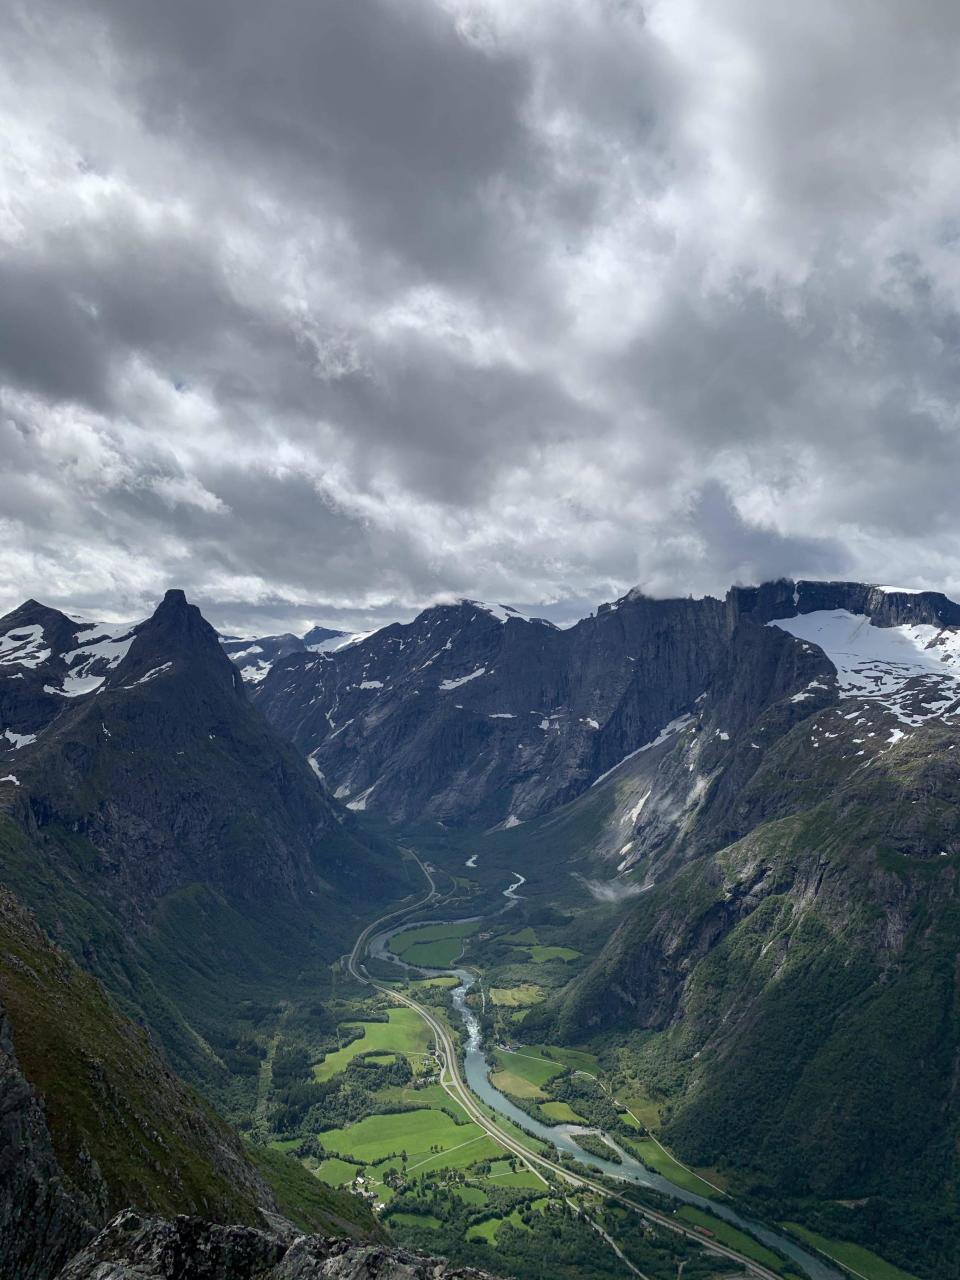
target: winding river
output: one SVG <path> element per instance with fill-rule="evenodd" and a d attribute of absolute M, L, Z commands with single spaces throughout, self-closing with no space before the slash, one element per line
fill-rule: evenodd
<path fill-rule="evenodd" d="M 485 917 L 475 916 L 451 921 L 408 921 L 372 936 L 368 947 L 369 955 L 407 970 L 413 970 L 433 976 L 454 976 L 459 984 L 452 992 L 453 1004 L 465 1027 L 464 1074 L 471 1091 L 491 1108 L 526 1132 L 554 1146 L 579 1162 L 612 1178 L 649 1188 L 669 1198 L 708 1210 L 790 1258 L 813 1280 L 844 1280 L 841 1272 L 805 1250 L 791 1239 L 761 1224 L 744 1217 L 721 1201 L 710 1200 L 680 1187 L 647 1167 L 619 1147 L 610 1136 L 595 1128 L 571 1124 L 546 1125 L 527 1114 L 491 1084 L 489 1077 L 490 1067 L 482 1048 L 479 1021 L 467 1004 L 467 995 L 476 982 L 476 974 L 461 968 L 428 969 L 409 965 L 389 949 L 389 940 L 396 935 L 424 924 L 460 924 L 477 922 Z M 597 1157 L 581 1148 L 576 1141 L 577 1132 L 600 1134 L 620 1155 L 622 1163 Z M 515 872 L 513 883 L 502 892 L 507 902 L 498 915 L 516 905 L 524 878 Z"/>

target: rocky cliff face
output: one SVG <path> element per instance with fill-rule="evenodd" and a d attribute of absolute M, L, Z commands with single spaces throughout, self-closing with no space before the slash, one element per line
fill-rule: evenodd
<path fill-rule="evenodd" d="M 502 608 L 468 601 L 428 609 L 411 624 L 390 626 L 338 651 L 314 655 L 293 654 L 278 662 L 254 695 L 271 722 L 309 756 L 332 789 L 353 808 L 368 808 L 402 822 L 430 816 L 451 824 L 491 825 L 522 820 L 569 800 L 688 707 L 702 693 L 722 651 L 725 620 L 718 601 L 652 601 L 634 593 L 566 631 Z"/>
<path fill-rule="evenodd" d="M 239 1227 L 222 1227 L 201 1220 L 182 1217 L 167 1221 L 127 1212 L 117 1216 L 91 1244 L 60 1272 L 59 1280 L 493 1280 L 485 1272 L 450 1267 L 441 1259 L 385 1245 L 358 1245 L 345 1240 L 318 1236 L 293 1237 Z"/>
<path fill-rule="evenodd" d="M 719 728 L 735 745 L 762 705 L 777 705 L 786 695 L 823 706 L 850 693 L 816 639 L 825 626 L 836 639 L 845 617 L 850 634 L 891 637 L 918 651 L 932 634 L 951 635 L 960 624 L 960 608 L 944 596 L 858 584 L 780 581 L 755 588 L 733 588 L 724 600 L 649 600 L 636 591 L 565 631 L 497 606 L 468 601 L 427 610 L 408 626 L 391 626 L 333 652 L 287 654 L 255 690 L 255 701 L 275 726 L 301 749 L 347 806 L 374 811 L 401 822 L 427 817 L 455 825 L 487 827 L 535 818 L 576 797 L 683 714 L 702 716 L 704 696 L 724 722 Z M 901 658 L 877 651 L 880 663 L 861 676 L 859 693 L 882 692 Z M 944 693 L 943 682 L 915 664 L 904 685 L 905 707 L 917 693 Z M 725 773 L 731 795 L 749 768 Z M 801 666 L 808 678 L 797 685 Z"/>

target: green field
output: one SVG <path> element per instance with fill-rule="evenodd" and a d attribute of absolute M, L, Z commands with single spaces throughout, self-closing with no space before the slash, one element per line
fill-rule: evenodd
<path fill-rule="evenodd" d="M 490 1173 L 486 1175 L 495 1185 L 522 1189 L 529 1188 L 535 1189 L 542 1188 L 546 1185 L 545 1180 L 536 1173 L 525 1167 L 521 1166 L 515 1171 L 511 1168 L 511 1160 L 504 1158 L 494 1161 L 491 1165 Z"/>
<path fill-rule="evenodd" d="M 441 968 L 453 964 L 460 955 L 463 948 L 464 939 L 477 931 L 478 923 L 447 924 L 439 923 L 413 927 L 395 935 L 389 942 L 390 950 L 410 964 L 419 966 Z"/>
<path fill-rule="evenodd" d="M 522 1052 L 545 1057 L 556 1061 L 566 1067 L 596 1075 L 599 1070 L 599 1063 L 595 1055 L 586 1051 L 554 1046 L 530 1045 L 522 1047 Z"/>
<path fill-rule="evenodd" d="M 915 1277 L 883 1259 L 864 1247 L 852 1243 L 832 1239 L 818 1234 L 798 1224 L 785 1222 L 783 1226 L 807 1244 L 811 1245 L 844 1266 L 871 1280 L 916 1280 Z"/>
<path fill-rule="evenodd" d="M 388 1104 L 399 1103 L 450 1111 L 462 1122 L 467 1122 L 469 1118 L 460 1103 L 450 1097 L 440 1084 L 429 1084 L 418 1089 L 410 1085 L 388 1087 L 377 1092 L 377 1098 Z"/>
<path fill-rule="evenodd" d="M 776 1271 L 781 1271 L 785 1264 L 778 1256 L 747 1234 L 719 1219 L 692 1206 L 685 1206 L 678 1211 L 677 1216 L 694 1225 L 702 1226 L 712 1233 L 717 1240 L 762 1264 Z"/>
<path fill-rule="evenodd" d="M 432 987 L 436 987 L 448 989 L 459 985 L 459 979 L 451 975 L 440 975 L 429 978 L 423 979 L 417 979 L 411 982 L 411 987 L 417 989 Z"/>
<path fill-rule="evenodd" d="M 454 1192 L 463 1202 L 472 1206 L 480 1206 L 486 1204 L 488 1198 L 482 1187 L 472 1186 L 465 1186 L 461 1185 L 454 1188 Z"/>
<path fill-rule="evenodd" d="M 524 1049 L 514 1052 L 496 1049 L 494 1055 L 499 1071 L 509 1073 L 534 1086 L 541 1087 L 564 1070 L 563 1066 L 557 1062 L 552 1062 L 539 1056 L 534 1050 Z"/>
<path fill-rule="evenodd" d="M 494 1087 L 502 1092 L 515 1098 L 532 1099 L 540 1099 L 546 1096 L 538 1086 L 529 1082 L 522 1077 L 508 1070 L 492 1071 L 489 1078 Z"/>
<path fill-rule="evenodd" d="M 578 1115 L 568 1103 L 557 1101 L 541 1103 L 541 1110 L 549 1119 L 559 1123 L 586 1123 L 583 1117 Z"/>
<path fill-rule="evenodd" d="M 718 1198 L 720 1192 L 693 1172 L 685 1168 L 668 1153 L 649 1138 L 633 1139 L 617 1139 L 625 1149 L 636 1154 L 646 1166 L 661 1174 L 674 1184 L 706 1198 Z"/>
<path fill-rule="evenodd" d="M 553 960 L 559 960 L 567 962 L 580 958 L 582 953 L 569 947 L 544 945 L 534 945 L 529 948 L 530 959 L 535 963 L 543 963 Z"/>
<path fill-rule="evenodd" d="M 503 935 L 500 941 L 513 945 L 534 945 L 538 944 L 539 939 L 534 929 L 529 926 L 509 934 Z"/>
<path fill-rule="evenodd" d="M 388 1013 L 389 1022 L 366 1022 L 359 1024 L 363 1029 L 364 1035 L 343 1048 L 327 1054 L 323 1061 L 312 1068 L 316 1080 L 325 1081 L 346 1068 L 349 1062 L 359 1054 L 371 1051 L 384 1052 L 395 1051 L 409 1056 L 424 1054 L 432 1044 L 432 1035 L 425 1023 L 414 1010 L 404 1007 L 390 1009 Z"/>
<path fill-rule="evenodd" d="M 458 937 L 414 944 L 408 949 L 403 958 L 409 964 L 429 969 L 450 967 L 457 962 L 463 949 L 463 942 Z"/>
<path fill-rule="evenodd" d="M 394 1224 L 431 1229 L 438 1229 L 442 1224 L 435 1216 L 428 1214 L 419 1214 L 404 1212 L 397 1212 L 389 1215 L 387 1219 L 388 1224 Z"/>
<path fill-rule="evenodd" d="M 315 1175 L 323 1182 L 332 1186 L 341 1186 L 352 1181 L 359 1171 L 358 1166 L 335 1157 L 328 1157 L 321 1161 L 315 1171 Z"/>
<path fill-rule="evenodd" d="M 319 1137 L 325 1149 L 372 1164 L 387 1160 L 400 1166 L 400 1152 L 407 1152 L 407 1170 L 443 1167 L 464 1167 L 478 1160 L 496 1157 L 501 1149 L 475 1124 L 458 1125 L 445 1112 L 429 1109 L 408 1112 L 369 1116 L 353 1125 L 324 1132 Z M 431 1146 L 440 1146 L 440 1152 L 431 1152 Z"/>
<path fill-rule="evenodd" d="M 500 1006 L 519 1008 L 539 1003 L 544 999 L 544 992 L 542 987 L 532 983 L 522 983 L 516 986 L 503 988 L 491 988 L 489 994 L 493 1003 Z"/>

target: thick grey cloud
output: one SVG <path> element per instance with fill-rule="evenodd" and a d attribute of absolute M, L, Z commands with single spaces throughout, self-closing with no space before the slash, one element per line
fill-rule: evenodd
<path fill-rule="evenodd" d="M 0 608 L 31 594 L 79 610 L 134 617 L 170 584 L 184 585 L 215 621 L 238 628 L 390 619 L 450 592 L 506 600 L 563 618 L 639 583 L 652 593 L 699 593 L 778 574 L 856 576 L 960 589 L 957 521 L 960 275 L 957 213 L 960 12 L 940 0 L 762 5 L 744 0 L 383 0 L 151 2 L 147 0 L 0 0 L 5 35 L 0 82 Z"/>

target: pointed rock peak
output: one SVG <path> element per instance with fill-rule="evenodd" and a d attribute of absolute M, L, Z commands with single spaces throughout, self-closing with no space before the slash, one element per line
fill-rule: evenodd
<path fill-rule="evenodd" d="M 221 647 L 219 636 L 195 605 L 189 603 L 182 589 L 172 589 L 167 592 L 151 617 L 136 627 L 134 641 L 123 660 L 111 673 L 108 683 L 115 688 L 134 688 L 173 674 L 189 675 L 235 691 L 242 685 L 239 674 Z"/>
<path fill-rule="evenodd" d="M 139 626 L 138 635 L 142 638 L 152 635 L 163 637 L 166 642 L 198 642 L 209 648 L 214 645 L 220 651 L 219 637 L 214 629 L 203 617 L 198 607 L 188 602 L 182 589 L 170 589 L 165 594 L 152 616 Z"/>

